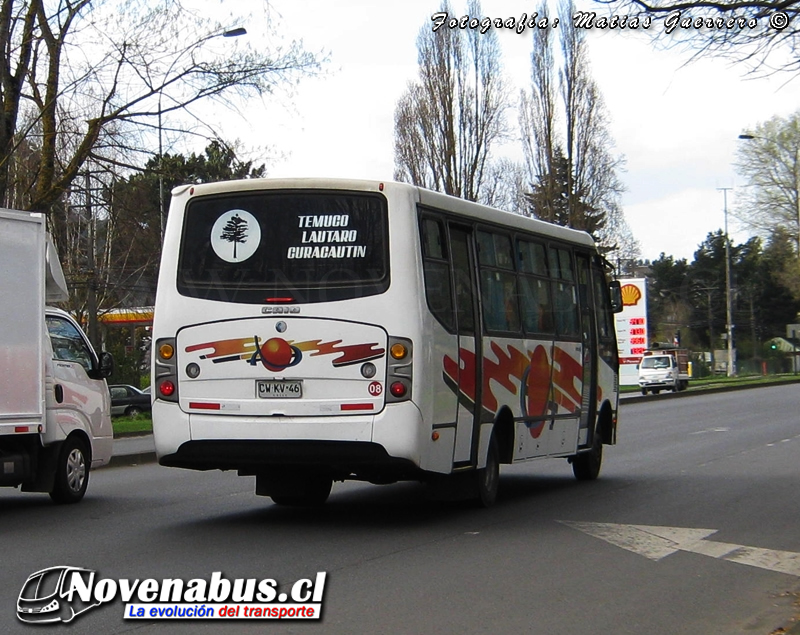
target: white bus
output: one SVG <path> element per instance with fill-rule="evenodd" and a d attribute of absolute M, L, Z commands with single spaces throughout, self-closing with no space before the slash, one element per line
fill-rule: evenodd
<path fill-rule="evenodd" d="M 176 187 L 166 227 L 153 326 L 153 425 L 157 454 L 162 465 L 201 470 L 237 470 L 240 475 L 255 476 L 255 491 L 285 505 L 319 505 L 327 499 L 333 481 L 353 479 L 382 484 L 411 479 L 428 483 L 436 496 L 469 498 L 487 507 L 496 500 L 500 465 L 547 457 L 568 458 L 577 479 L 595 479 L 600 471 L 603 444 L 615 444 L 618 401 L 618 360 L 613 314 L 618 307 L 618 284 L 605 281 L 604 262 L 587 234 L 400 183 L 325 179 L 257 179 Z"/>

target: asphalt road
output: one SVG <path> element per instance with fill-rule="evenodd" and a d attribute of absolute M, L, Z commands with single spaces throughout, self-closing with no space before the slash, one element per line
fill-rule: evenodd
<path fill-rule="evenodd" d="M 76 617 L 69 633 L 258 633 L 590 633 L 602 635 L 767 634 L 789 621 L 800 582 L 800 392 L 792 385 L 683 399 L 649 400 L 622 408 L 618 446 L 607 448 L 603 473 L 597 482 L 578 484 L 564 460 L 548 460 L 503 468 L 499 503 L 489 511 L 429 502 L 417 484 L 378 486 L 356 483 L 336 484 L 328 504 L 320 510 L 286 509 L 253 495 L 253 480 L 219 472 L 197 473 L 147 465 L 94 471 L 87 498 L 78 506 L 54 507 L 47 497 L 0 490 L 0 525 L 4 551 L 0 573 L 0 633 L 33 632 L 15 618 L 15 603 L 22 584 L 32 572 L 55 565 L 86 567 L 107 579 L 209 578 L 216 570 L 234 578 L 274 579 L 285 589 L 295 581 L 328 572 L 321 621 L 253 623 L 245 620 L 194 622 L 124 621 L 121 602 L 102 605 Z"/>

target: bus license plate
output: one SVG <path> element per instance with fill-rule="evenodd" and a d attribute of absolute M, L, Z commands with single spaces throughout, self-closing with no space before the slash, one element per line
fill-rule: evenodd
<path fill-rule="evenodd" d="M 302 383 L 298 380 L 257 380 L 257 398 L 272 399 L 302 398 Z"/>

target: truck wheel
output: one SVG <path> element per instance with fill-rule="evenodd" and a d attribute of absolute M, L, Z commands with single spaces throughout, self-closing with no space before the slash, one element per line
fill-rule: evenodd
<path fill-rule="evenodd" d="M 79 437 L 68 437 L 62 446 L 57 461 L 54 486 L 49 495 L 53 501 L 60 504 L 70 504 L 79 502 L 84 496 L 88 485 L 89 475 L 89 456 L 84 442 Z"/>
<path fill-rule="evenodd" d="M 572 463 L 573 473 L 576 479 L 583 481 L 588 480 L 595 480 L 599 475 L 602 466 L 603 450 L 602 438 L 599 430 L 595 430 L 592 446 L 589 451 L 577 454 L 572 459 Z"/>
<path fill-rule="evenodd" d="M 641 394 L 646 396 L 648 391 L 646 391 L 648 390 L 643 388 L 642 390 L 641 388 Z"/>

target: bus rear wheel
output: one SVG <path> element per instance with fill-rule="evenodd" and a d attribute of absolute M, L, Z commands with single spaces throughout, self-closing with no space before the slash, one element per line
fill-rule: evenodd
<path fill-rule="evenodd" d="M 280 493 L 273 493 L 270 496 L 275 504 L 284 506 L 303 507 L 314 507 L 323 505 L 327 500 L 330 494 L 332 487 L 332 479 L 322 476 L 314 476 L 312 477 L 302 478 L 289 487 L 283 488 Z"/>
<path fill-rule="evenodd" d="M 594 435 L 592 446 L 590 450 L 576 455 L 571 460 L 574 477 L 580 481 L 595 480 L 599 475 L 602 466 L 603 450 L 602 438 L 598 429 Z"/>
<path fill-rule="evenodd" d="M 474 475 L 475 479 L 475 493 L 474 502 L 477 506 L 487 508 L 493 505 L 496 501 L 499 489 L 500 468 L 499 452 L 495 435 L 493 432 L 490 439 L 485 468 L 477 470 Z"/>

